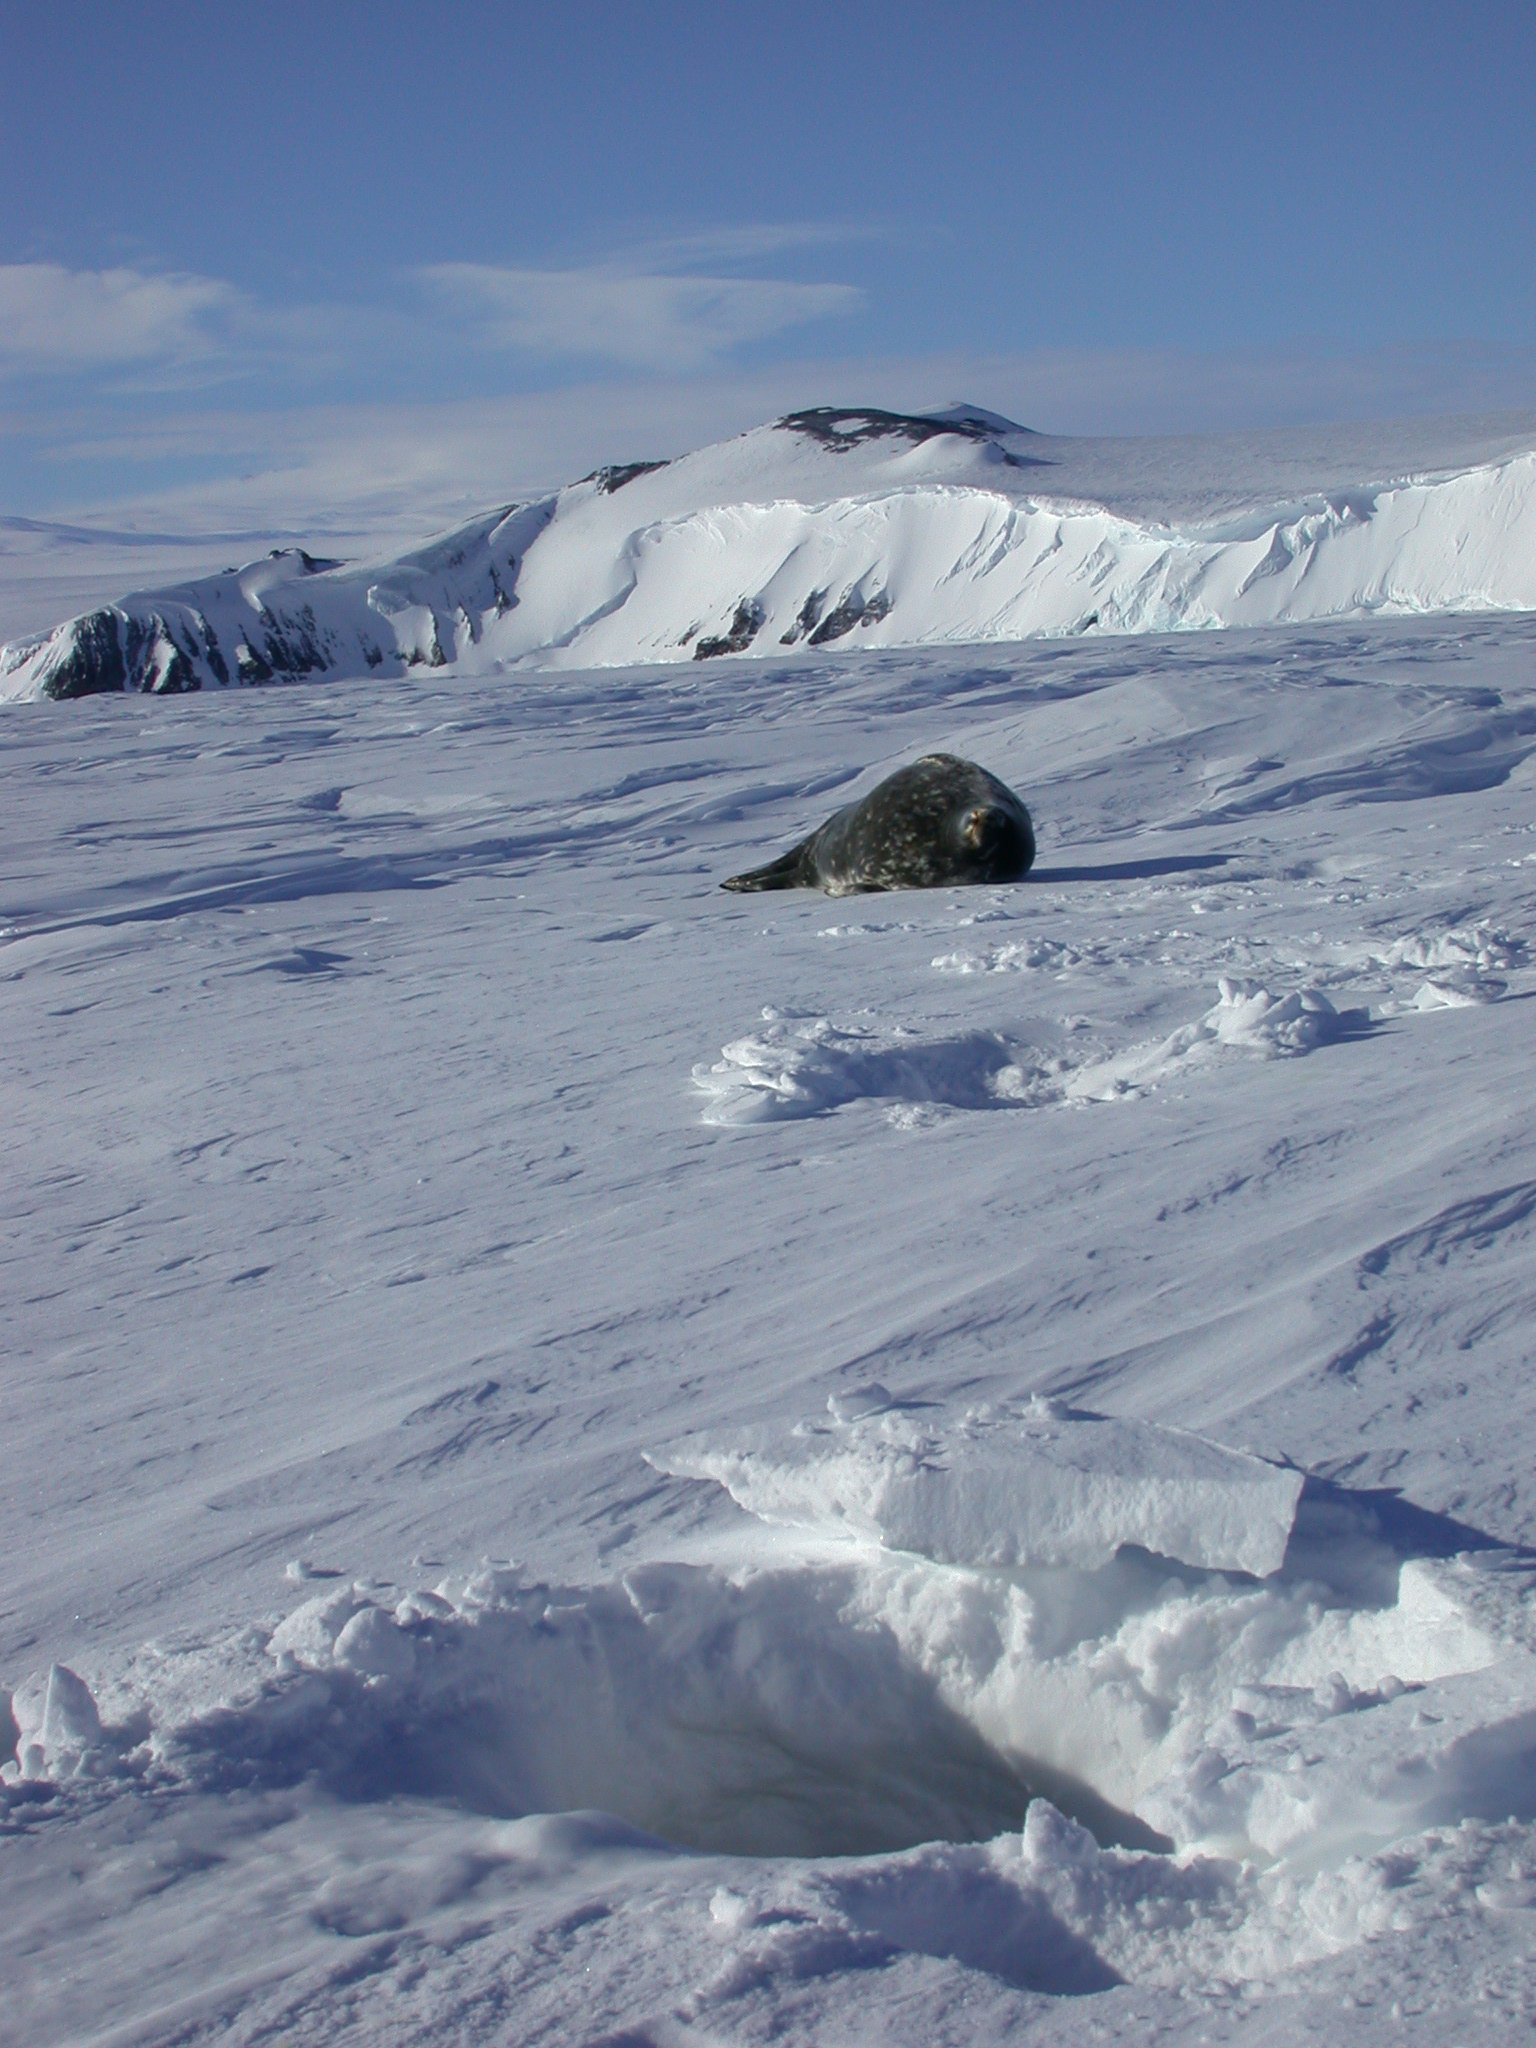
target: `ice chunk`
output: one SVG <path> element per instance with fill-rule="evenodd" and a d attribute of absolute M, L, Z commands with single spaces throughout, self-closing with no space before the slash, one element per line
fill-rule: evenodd
<path fill-rule="evenodd" d="M 104 1733 L 94 1698 L 85 1682 L 71 1668 L 58 1663 L 19 1685 L 10 1706 L 17 1729 L 16 1764 L 7 1769 L 7 1783 L 16 1778 L 57 1782 L 89 1772 L 95 1753 L 103 1747 Z"/>
<path fill-rule="evenodd" d="M 1021 1410 L 973 1409 L 949 1422 L 912 1409 L 869 1413 L 839 1402 L 826 1422 L 744 1432 L 731 1444 L 695 1437 L 646 1456 L 656 1469 L 674 1476 L 715 1480 L 743 1508 L 765 1520 L 858 1537 L 947 1564 L 988 1567 L 1061 1564 L 1096 1569 L 1129 1544 L 1200 1567 L 1269 1575 L 1281 1566 L 1303 1482 L 1301 1474 L 1175 1428 L 1094 1416 L 1037 1400 Z"/>

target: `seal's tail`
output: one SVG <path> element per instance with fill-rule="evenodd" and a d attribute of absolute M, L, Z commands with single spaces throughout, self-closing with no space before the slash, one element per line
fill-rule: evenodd
<path fill-rule="evenodd" d="M 803 862 L 810 840 L 801 842 L 774 861 L 760 868 L 728 878 L 721 883 L 722 888 L 736 892 L 747 892 L 791 889 L 806 884 Z"/>

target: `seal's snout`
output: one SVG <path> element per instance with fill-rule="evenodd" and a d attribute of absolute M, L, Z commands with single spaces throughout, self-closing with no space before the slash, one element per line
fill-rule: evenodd
<path fill-rule="evenodd" d="M 1034 850 L 1032 836 L 1020 815 L 998 804 L 980 803 L 964 808 L 954 820 L 961 857 L 974 880 L 1007 881 L 1019 879 L 1031 864 Z"/>
<path fill-rule="evenodd" d="M 1012 840 L 1018 837 L 1017 822 L 1008 812 L 995 805 L 981 804 L 969 809 L 962 815 L 959 834 L 962 845 L 975 854 L 988 856 L 1005 851 Z"/>

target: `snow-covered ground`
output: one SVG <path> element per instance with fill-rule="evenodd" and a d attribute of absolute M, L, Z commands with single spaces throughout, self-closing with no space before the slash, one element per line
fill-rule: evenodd
<path fill-rule="evenodd" d="M 9 706 L 0 735 L 4 1458 L 0 1462 L 0 2037 L 25 2041 L 967 2042 L 1508 2040 L 1536 2024 L 1536 1103 L 1536 617 L 1509 611 L 881 649 L 878 620 L 834 645 L 641 667 L 425 666 L 249 692 Z M 980 759 L 1031 804 L 1041 852 L 1022 886 L 845 899 L 721 894 L 720 878 L 772 855 L 897 765 L 937 747 Z M 1516 604 L 1536 558 L 1509 448 L 1478 584 Z M 1241 526 L 1241 467 L 1210 491 Z M 1455 548 L 1414 572 L 1452 590 Z"/>

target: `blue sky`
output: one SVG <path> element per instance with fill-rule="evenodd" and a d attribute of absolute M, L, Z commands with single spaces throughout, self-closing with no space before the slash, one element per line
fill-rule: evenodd
<path fill-rule="evenodd" d="M 17 5 L 0 0 L 4 205 L 0 210 L 0 510 L 47 513 L 220 484 L 228 496 L 309 465 L 309 489 L 363 490 L 373 466 L 403 481 L 499 434 L 510 484 L 562 476 L 564 463 L 683 445 L 796 402 L 863 397 L 915 404 L 963 395 L 1066 431 L 1150 431 L 1536 404 L 1536 154 L 1528 93 L 1536 68 L 1536 9 L 1297 4 L 1031 7 L 366 5 Z"/>

